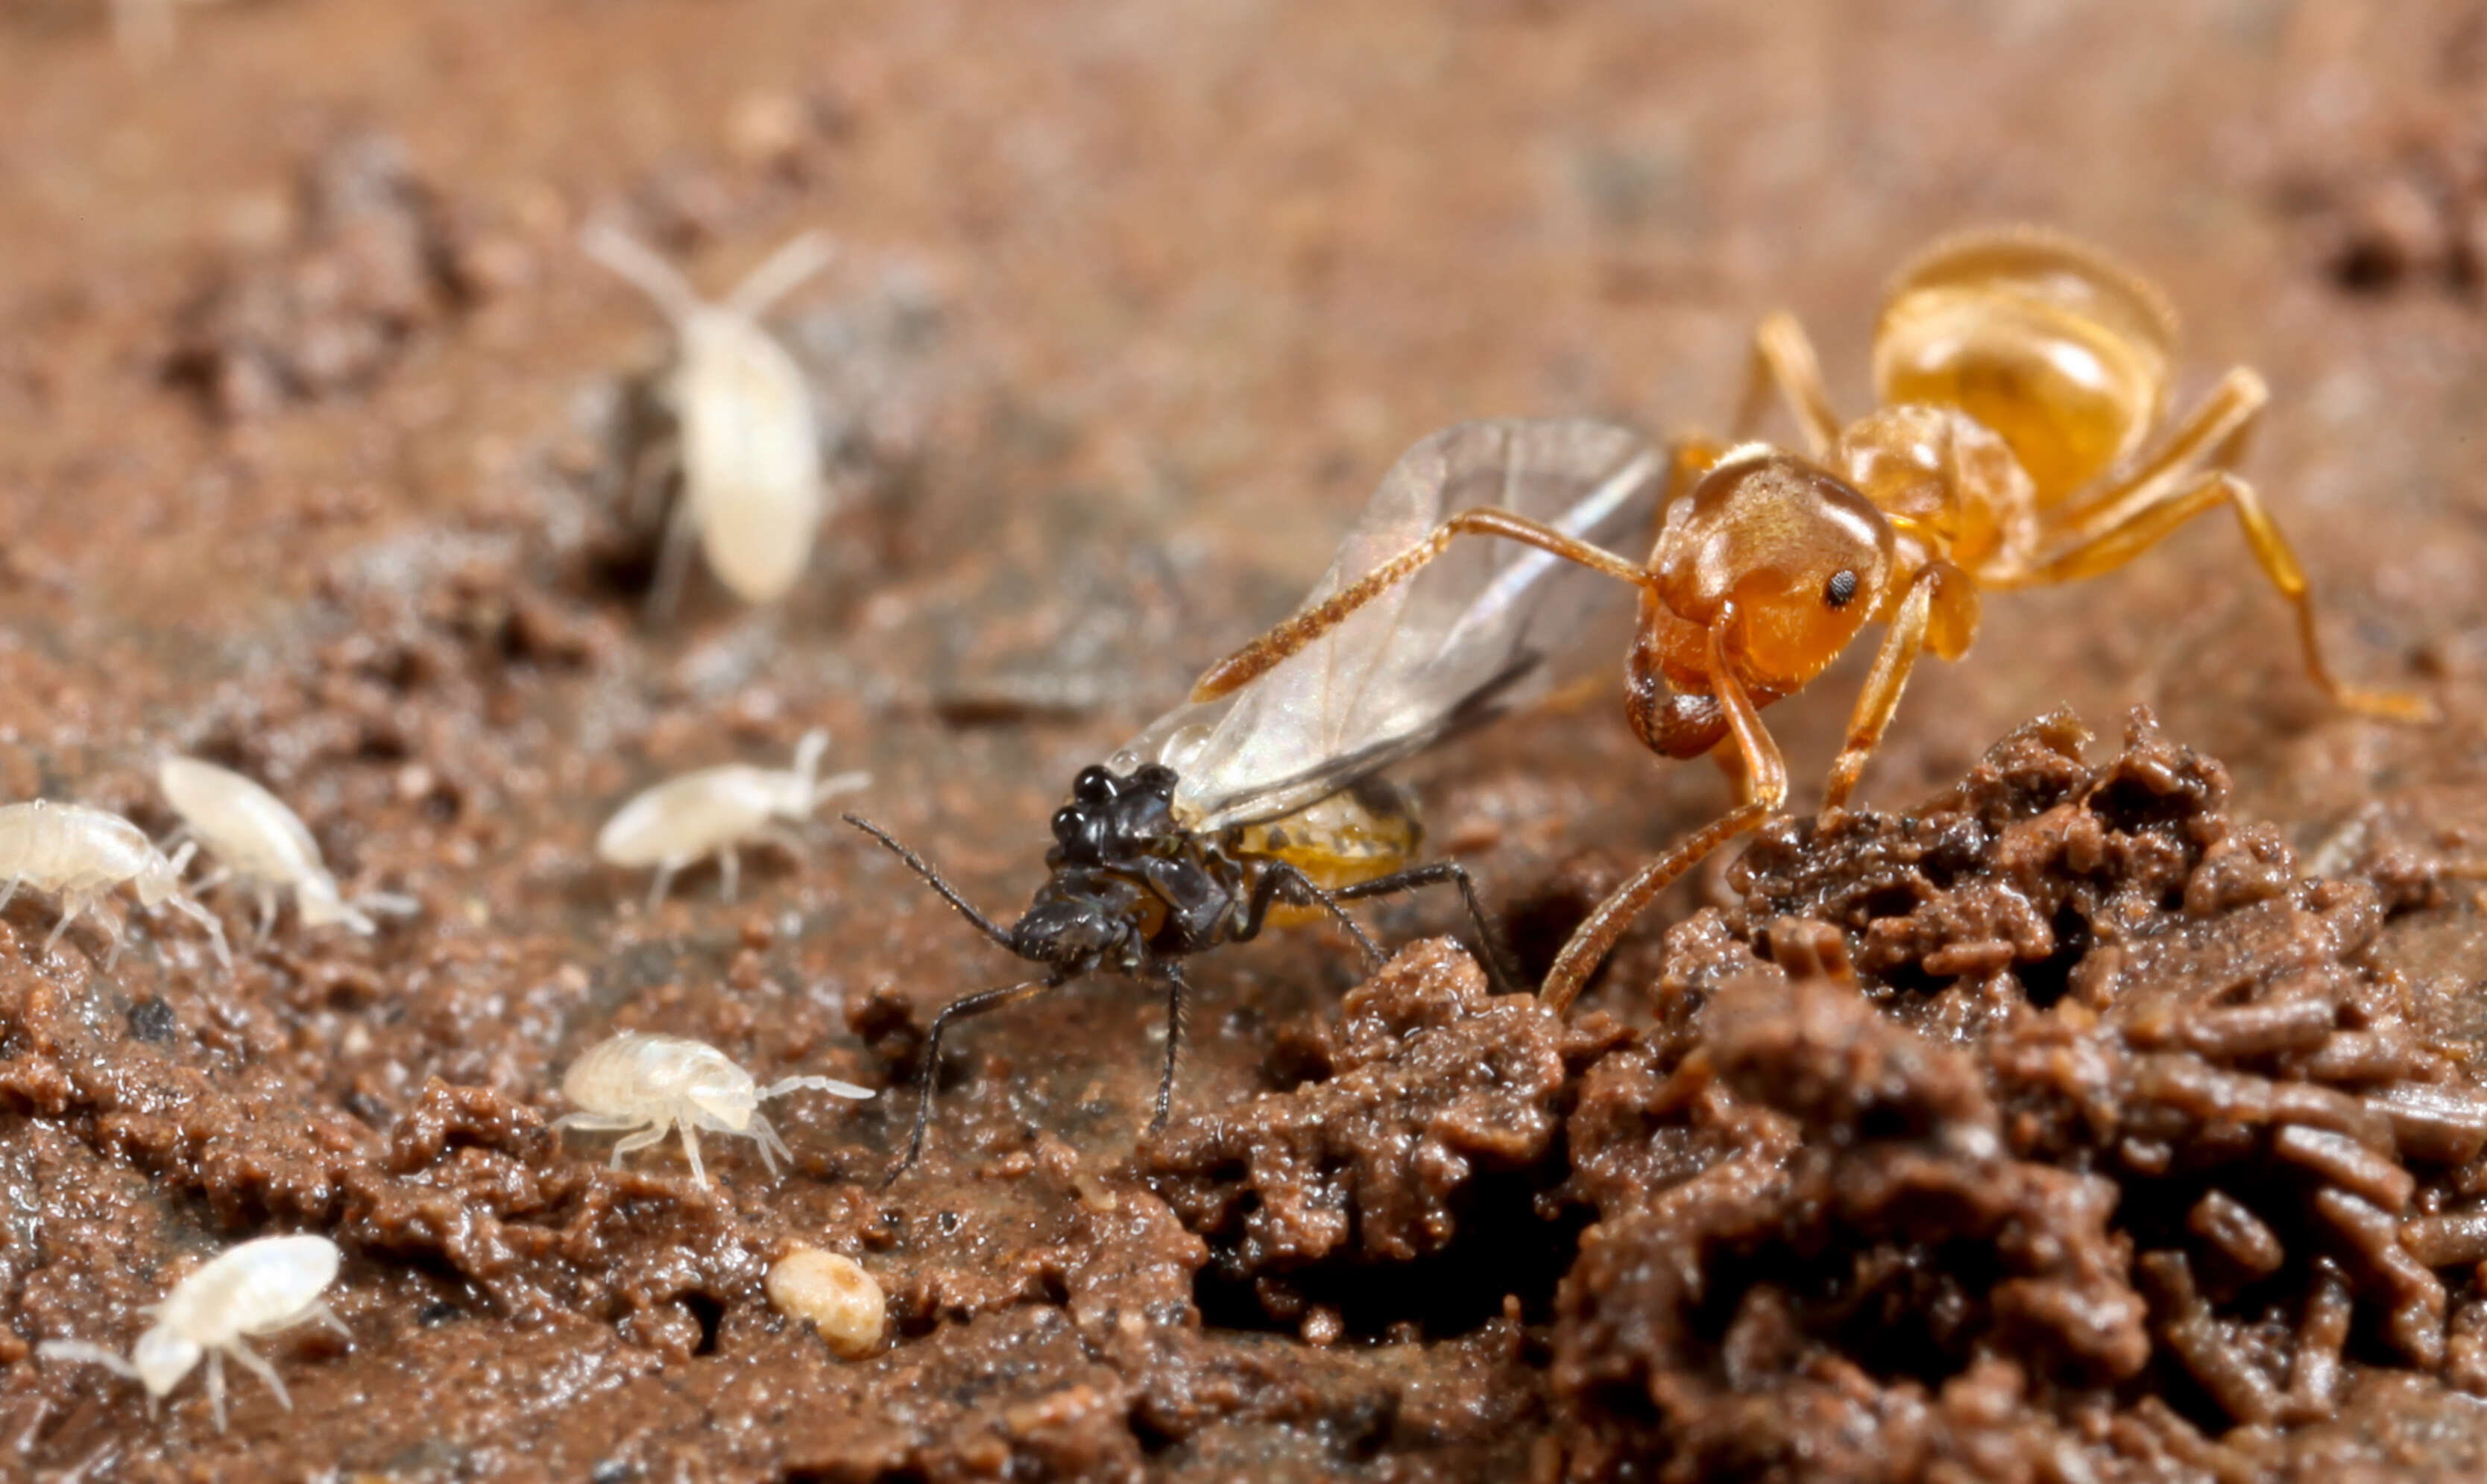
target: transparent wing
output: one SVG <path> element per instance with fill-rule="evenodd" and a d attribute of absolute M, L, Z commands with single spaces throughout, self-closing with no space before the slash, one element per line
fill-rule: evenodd
<path fill-rule="evenodd" d="M 1177 812 L 1193 828 L 1214 829 L 1291 813 L 1446 736 L 1537 695 L 1551 682 L 1550 659 L 1581 646 L 1620 657 L 1633 595 L 1630 586 L 1512 542 L 1470 538 L 1454 542 L 1441 557 L 1232 696 L 1183 707 L 1159 719 L 1111 761 L 1119 771 L 1151 760 L 1165 763 L 1178 773 Z M 1655 528 L 1665 460 L 1650 443 L 1625 429 L 1585 419 L 1467 421 L 1421 439 L 1391 468 L 1305 604 L 1316 603 L 1422 539 L 1444 516 L 1490 504 L 1536 518 L 1589 541 L 1637 555 Z"/>

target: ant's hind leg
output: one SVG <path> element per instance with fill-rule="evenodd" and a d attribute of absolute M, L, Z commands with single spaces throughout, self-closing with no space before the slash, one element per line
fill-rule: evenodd
<path fill-rule="evenodd" d="M 2404 692 L 2353 686 L 2336 680 L 2323 657 L 2316 607 L 2302 567 L 2251 487 L 2225 469 L 2212 469 L 2171 489 L 2153 501 L 2126 511 L 2118 522 L 2085 535 L 2034 567 L 2034 580 L 2060 583 L 2097 575 L 2120 567 L 2156 545 L 2187 521 L 2223 502 L 2233 508 L 2255 559 L 2272 585 L 2292 604 L 2305 665 L 2310 678 L 2343 708 L 2389 720 L 2412 722 L 2431 720 L 2437 713 L 2425 699 Z"/>
<path fill-rule="evenodd" d="M 1747 441 L 1756 435 L 1774 390 L 1792 414 L 1813 458 L 1824 458 L 1839 435 L 1840 428 L 1824 384 L 1817 356 L 1804 330 L 1794 315 L 1778 310 L 1766 316 L 1755 327 L 1745 391 L 1730 431 L 1734 442 Z"/>
<path fill-rule="evenodd" d="M 1390 895 L 1449 882 L 1456 884 L 1480 941 L 1479 959 L 1495 994 L 1515 994 L 1518 976 L 1512 972 L 1507 948 L 1482 906 L 1469 872 L 1458 862 L 1445 860 L 1424 864 L 1338 889 L 1331 893 L 1339 902 Z"/>

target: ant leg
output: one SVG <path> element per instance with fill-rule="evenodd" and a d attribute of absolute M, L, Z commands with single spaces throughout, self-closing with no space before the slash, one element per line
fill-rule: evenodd
<path fill-rule="evenodd" d="M 1171 1098 L 1185 1023 L 1185 998 L 1189 987 L 1178 963 L 1166 961 L 1160 966 L 1167 983 L 1167 1046 L 1155 1112 L 1149 1131 L 1153 1135 L 1162 1131 L 1170 1115 Z"/>
<path fill-rule="evenodd" d="M 1644 865 L 1593 910 L 1563 947 L 1538 994 L 1557 1015 L 1563 1015 L 1629 925 L 1658 894 L 1724 842 L 1758 826 L 1784 803 L 1788 784 L 1784 760 L 1752 703 L 1727 664 L 1721 641 L 1737 621 L 1734 603 L 1724 604 L 1706 636 L 1707 666 L 1714 679 L 1715 694 L 1737 742 L 1751 787 L 1746 801 L 1699 829 L 1667 854 Z"/>
<path fill-rule="evenodd" d="M 937 1014 L 928 1032 L 918 1105 L 907 1151 L 883 1180 L 884 1187 L 894 1182 L 916 1162 L 920 1157 L 933 1107 L 934 1095 L 938 1074 L 938 1051 L 943 1033 L 953 1021 L 983 1014 L 1068 984 L 1069 974 L 1058 972 L 1008 987 L 981 992 L 952 1001 Z"/>
<path fill-rule="evenodd" d="M 1939 601 L 1951 605 L 1947 620 L 1973 632 L 1976 596 L 1965 574 L 1947 562 L 1935 561 L 1919 570 L 1892 619 L 1852 713 L 1845 742 L 1830 773 L 1825 796 L 1825 808 L 1843 808 L 1894 713 L 1917 657 L 1926 646 Z"/>
<path fill-rule="evenodd" d="M 233 1358 L 254 1374 L 271 1390 L 282 1407 L 289 1412 L 293 1409 L 290 1396 L 278 1373 L 269 1362 L 235 1339 L 223 1348 Z"/>
<path fill-rule="evenodd" d="M 1283 861 L 1272 861 L 1255 885 L 1246 905 L 1245 920 L 1234 936 L 1237 941 L 1249 940 L 1260 933 L 1270 907 L 1282 897 L 1290 906 L 1322 908 L 1352 935 L 1365 953 L 1370 967 L 1379 967 L 1388 956 L 1340 904 L 1340 897 L 1319 886 L 1298 868 Z"/>
<path fill-rule="evenodd" d="M 2224 502 L 2234 510 L 2258 565 L 2274 587 L 2292 604 L 2305 666 L 2310 679 L 2343 708 L 2392 721 L 2418 722 L 2435 718 L 2435 708 L 2423 698 L 2405 692 L 2352 686 L 2334 678 L 2323 657 L 2315 606 L 2308 584 L 2291 549 L 2249 485 L 2223 469 L 2213 469 L 2169 491 L 2165 498 L 2133 511 L 2123 521 L 2072 544 L 2032 569 L 2033 581 L 2059 582 L 2094 576 L 2125 564 L 2159 543 L 2186 521 Z"/>
<path fill-rule="evenodd" d="M 1331 895 L 1341 902 L 1400 893 L 1448 882 L 1456 884 L 1481 943 L 1479 958 L 1495 994 L 1516 994 L 1517 975 L 1511 973 L 1507 948 L 1483 909 L 1470 875 L 1459 862 L 1445 860 L 1424 864 L 1335 890 Z"/>
<path fill-rule="evenodd" d="M 1196 683 L 1190 698 L 1197 703 L 1228 694 L 1278 664 L 1398 583 L 1409 578 L 1441 553 L 1460 535 L 1495 536 L 1529 546 L 1647 590 L 1656 581 L 1643 566 L 1544 524 L 1494 507 L 1480 507 L 1451 515 L 1419 543 L 1373 569 L 1357 581 L 1275 627 L 1205 672 Z"/>
<path fill-rule="evenodd" d="M 1775 390 L 1797 423 L 1814 459 L 1824 458 L 1839 435 L 1840 427 L 1825 388 L 1817 355 L 1800 322 L 1791 313 L 1776 311 L 1765 316 L 1755 328 L 1745 391 L 1730 431 L 1734 442 L 1752 439 L 1764 417 L 1772 392 Z"/>

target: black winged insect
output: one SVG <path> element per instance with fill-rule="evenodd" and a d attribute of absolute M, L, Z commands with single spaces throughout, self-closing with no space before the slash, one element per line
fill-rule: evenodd
<path fill-rule="evenodd" d="M 1500 985 L 1499 954 L 1467 872 L 1453 861 L 1415 862 L 1422 830 L 1404 796 L 1377 776 L 1391 764 L 1540 695 L 1558 676 L 1557 657 L 1619 640 L 1629 624 L 1616 585 L 1543 552 L 1499 543 L 1465 543 L 1230 696 L 1176 708 L 1104 763 L 1082 770 L 1053 821 L 1048 878 L 1025 913 L 1007 929 L 983 914 L 912 852 L 868 820 L 844 816 L 895 853 L 989 939 L 1046 969 L 1040 976 L 952 1000 L 930 1025 L 916 1120 L 893 1179 L 919 1158 L 930 1118 L 941 1040 L 950 1025 L 1106 969 L 1164 985 L 1168 1015 L 1166 1056 L 1152 1128 L 1167 1118 L 1188 988 L 1181 959 L 1257 935 L 1266 924 L 1327 914 L 1341 923 L 1377 966 L 1383 953 L 1341 904 L 1446 882 L 1457 885 L 1483 939 L 1483 961 Z M 1631 431 L 1584 419 L 1467 421 L 1421 439 L 1390 470 L 1304 606 L 1313 607 L 1421 538 L 1449 512 L 1483 503 L 1519 511 L 1585 540 L 1644 538 L 1653 525 L 1667 468 L 1663 455 Z"/>

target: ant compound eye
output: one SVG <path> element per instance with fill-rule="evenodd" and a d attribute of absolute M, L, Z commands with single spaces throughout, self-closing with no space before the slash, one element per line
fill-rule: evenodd
<path fill-rule="evenodd" d="M 1831 575 L 1826 586 L 1824 596 L 1826 602 L 1831 608 L 1842 608 L 1854 599 L 1858 589 L 1858 575 L 1853 569 L 1842 569 Z"/>

